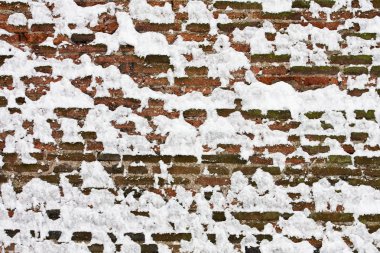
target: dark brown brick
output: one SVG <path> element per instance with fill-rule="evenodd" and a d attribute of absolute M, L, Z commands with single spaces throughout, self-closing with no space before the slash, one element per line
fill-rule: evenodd
<path fill-rule="evenodd" d="M 80 44 L 84 44 L 92 42 L 95 38 L 95 34 L 78 34 L 74 33 L 73 35 L 72 33 L 71 40 L 75 43 Z"/>
<path fill-rule="evenodd" d="M 71 240 L 77 242 L 87 242 L 91 241 L 92 237 L 92 233 L 90 232 L 73 232 Z"/>
<path fill-rule="evenodd" d="M 214 3 L 214 7 L 220 9 L 225 9 L 228 7 L 232 8 L 233 9 L 254 9 L 261 10 L 262 8 L 261 4 L 256 2 L 243 2 L 225 1 L 217 1 Z"/>

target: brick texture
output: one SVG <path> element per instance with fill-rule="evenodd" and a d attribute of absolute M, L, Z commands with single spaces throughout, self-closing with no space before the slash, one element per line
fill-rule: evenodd
<path fill-rule="evenodd" d="M 57 12 L 60 1 L 0 1 L 0 154 L 2 158 L 0 173 L 0 247 L 6 252 L 322 252 L 380 252 L 380 150 L 379 105 L 365 101 L 379 101 L 380 51 L 379 26 L 380 0 L 349 1 L 349 6 L 330 0 L 292 0 L 288 11 L 269 12 L 264 3 L 249 1 L 197 1 L 208 8 L 212 22 L 195 21 L 186 8 L 188 0 L 156 0 L 140 1 L 153 8 L 167 8 L 175 14 L 170 22 L 156 22 L 148 17 L 133 16 L 132 1 L 80 0 L 68 1 L 82 11 L 70 15 Z M 298 94 L 310 94 L 334 86 L 337 92 L 363 104 L 362 108 L 318 109 L 296 113 L 288 108 L 250 108 L 236 87 L 237 83 L 249 84 L 249 75 L 253 75 L 256 83 L 269 88 L 279 82 L 286 82 Z M 138 46 L 129 41 L 133 36 L 125 32 L 124 40 L 110 41 L 117 44 L 116 50 L 100 39 L 123 32 L 119 13 L 131 13 L 133 26 L 137 33 L 156 35 L 145 39 L 148 46 L 156 39 L 165 41 L 173 50 L 162 55 L 157 52 L 142 55 Z M 218 56 L 223 38 L 228 42 L 232 55 Z M 317 33 L 338 35 L 337 45 L 331 45 Z M 22 14 L 28 21 L 18 26 L 10 21 L 13 14 Z M 320 29 L 302 38 L 291 34 L 301 29 Z M 223 70 L 224 66 L 237 59 L 243 59 L 235 69 Z M 243 31 L 255 34 L 251 42 L 240 38 Z M 297 59 L 297 50 L 309 52 L 304 61 Z M 258 48 L 268 45 L 272 48 L 267 52 L 259 52 Z M 339 104 L 341 97 L 337 97 L 331 104 Z M 265 98 L 277 102 L 277 96 Z M 178 62 L 185 62 L 181 70 Z M 299 104 L 300 109 L 310 106 Z M 45 18 L 38 11 L 47 13 Z"/>

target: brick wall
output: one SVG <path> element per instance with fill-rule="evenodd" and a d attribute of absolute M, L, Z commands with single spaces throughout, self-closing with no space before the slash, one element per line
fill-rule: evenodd
<path fill-rule="evenodd" d="M 0 247 L 7 252 L 330 252 L 378 252 L 380 248 L 380 109 L 380 0 L 294 0 L 230 1 L 146 0 L 116 1 L 96 0 L 0 1 L 0 173 Z"/>

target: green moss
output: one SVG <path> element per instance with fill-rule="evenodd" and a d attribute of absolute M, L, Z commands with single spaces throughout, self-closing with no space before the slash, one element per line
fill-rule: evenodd
<path fill-rule="evenodd" d="M 366 141 L 369 135 L 367 134 L 369 133 L 361 132 L 352 132 L 351 135 L 351 140 L 353 141 L 357 141 L 362 142 Z"/>
<path fill-rule="evenodd" d="M 265 19 L 273 19 L 290 20 L 298 20 L 301 18 L 301 14 L 298 12 L 281 12 L 279 13 L 263 13 L 263 16 L 261 16 Z"/>
<path fill-rule="evenodd" d="M 376 39 L 376 33 L 349 33 L 344 36 L 348 37 L 347 36 L 357 37 L 367 40 Z"/>
<path fill-rule="evenodd" d="M 288 110 L 268 110 L 266 117 L 270 119 L 271 120 L 285 120 L 292 119 L 291 112 Z"/>
<path fill-rule="evenodd" d="M 326 121 L 321 121 L 321 127 L 325 130 L 330 129 L 334 129 L 333 125 L 325 122 Z"/>
<path fill-rule="evenodd" d="M 258 109 L 251 109 L 253 110 L 243 111 L 241 112 L 242 116 L 247 119 L 253 119 L 262 118 L 265 116 L 262 113 L 262 111 Z"/>
<path fill-rule="evenodd" d="M 296 74 L 309 74 L 311 75 L 316 74 L 335 75 L 339 72 L 339 68 L 335 66 L 294 66 L 290 68 L 291 73 Z"/>
<path fill-rule="evenodd" d="M 227 117 L 232 113 L 236 111 L 235 109 L 217 109 L 217 112 L 218 116 L 225 117 Z"/>
<path fill-rule="evenodd" d="M 261 3 L 255 2 L 244 2 L 226 1 L 217 1 L 214 3 L 214 7 L 218 9 L 227 9 L 225 8 L 230 7 L 233 9 L 254 9 L 261 10 L 262 8 L 262 7 Z"/>
<path fill-rule="evenodd" d="M 331 163 L 346 164 L 350 164 L 352 163 L 351 156 L 347 155 L 331 155 L 329 156 L 328 157 L 328 162 Z"/>
<path fill-rule="evenodd" d="M 315 0 L 313 1 L 317 3 L 322 7 L 326 7 L 331 8 L 335 3 L 335 1 L 333 0 Z"/>
<path fill-rule="evenodd" d="M 360 215 L 359 217 L 359 221 L 363 223 L 374 222 L 380 222 L 380 214 L 372 214 L 368 215 Z"/>
<path fill-rule="evenodd" d="M 261 25 L 260 21 L 248 21 L 246 22 L 242 22 L 224 23 L 223 24 L 221 23 L 217 24 L 217 25 L 219 29 L 220 30 L 224 32 L 231 32 L 235 29 L 237 28 L 239 29 L 243 29 L 246 27 L 258 27 Z"/>
<path fill-rule="evenodd" d="M 290 55 L 276 55 L 273 53 L 269 54 L 255 54 L 251 56 L 251 62 L 289 62 L 290 58 Z"/>
<path fill-rule="evenodd" d="M 354 111 L 356 115 L 356 119 L 361 119 L 372 120 L 376 120 L 375 111 L 376 110 L 367 110 L 369 111 L 361 110 L 356 110 Z"/>
<path fill-rule="evenodd" d="M 372 56 L 370 55 L 332 55 L 330 58 L 331 63 L 336 64 L 372 64 Z"/>
<path fill-rule="evenodd" d="M 310 6 L 310 1 L 300 0 L 296 0 L 292 2 L 292 8 L 309 8 Z"/>
<path fill-rule="evenodd" d="M 370 74 L 376 76 L 380 76 L 380 66 L 372 66 L 371 71 L 370 69 Z"/>
<path fill-rule="evenodd" d="M 246 164 L 246 161 L 241 159 L 240 155 L 226 154 L 220 154 L 218 155 L 203 155 L 202 158 L 202 163 L 220 163 L 239 164 Z"/>
<path fill-rule="evenodd" d="M 305 116 L 310 119 L 317 119 L 321 118 L 324 113 L 323 111 L 311 111 L 313 112 L 309 112 L 305 113 Z"/>
<path fill-rule="evenodd" d="M 358 67 L 354 66 L 356 67 L 346 67 L 343 72 L 346 75 L 355 75 L 368 74 L 368 69 L 365 67 Z"/>

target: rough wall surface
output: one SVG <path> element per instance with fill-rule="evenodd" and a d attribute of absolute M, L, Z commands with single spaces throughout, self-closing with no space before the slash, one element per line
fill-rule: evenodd
<path fill-rule="evenodd" d="M 380 12 L 380 0 L 248 0 L 231 1 L 145 0 L 116 1 L 98 0 L 0 0 L 0 247 L 6 252 L 283 252 L 332 252 L 379 252 L 380 242 Z"/>

